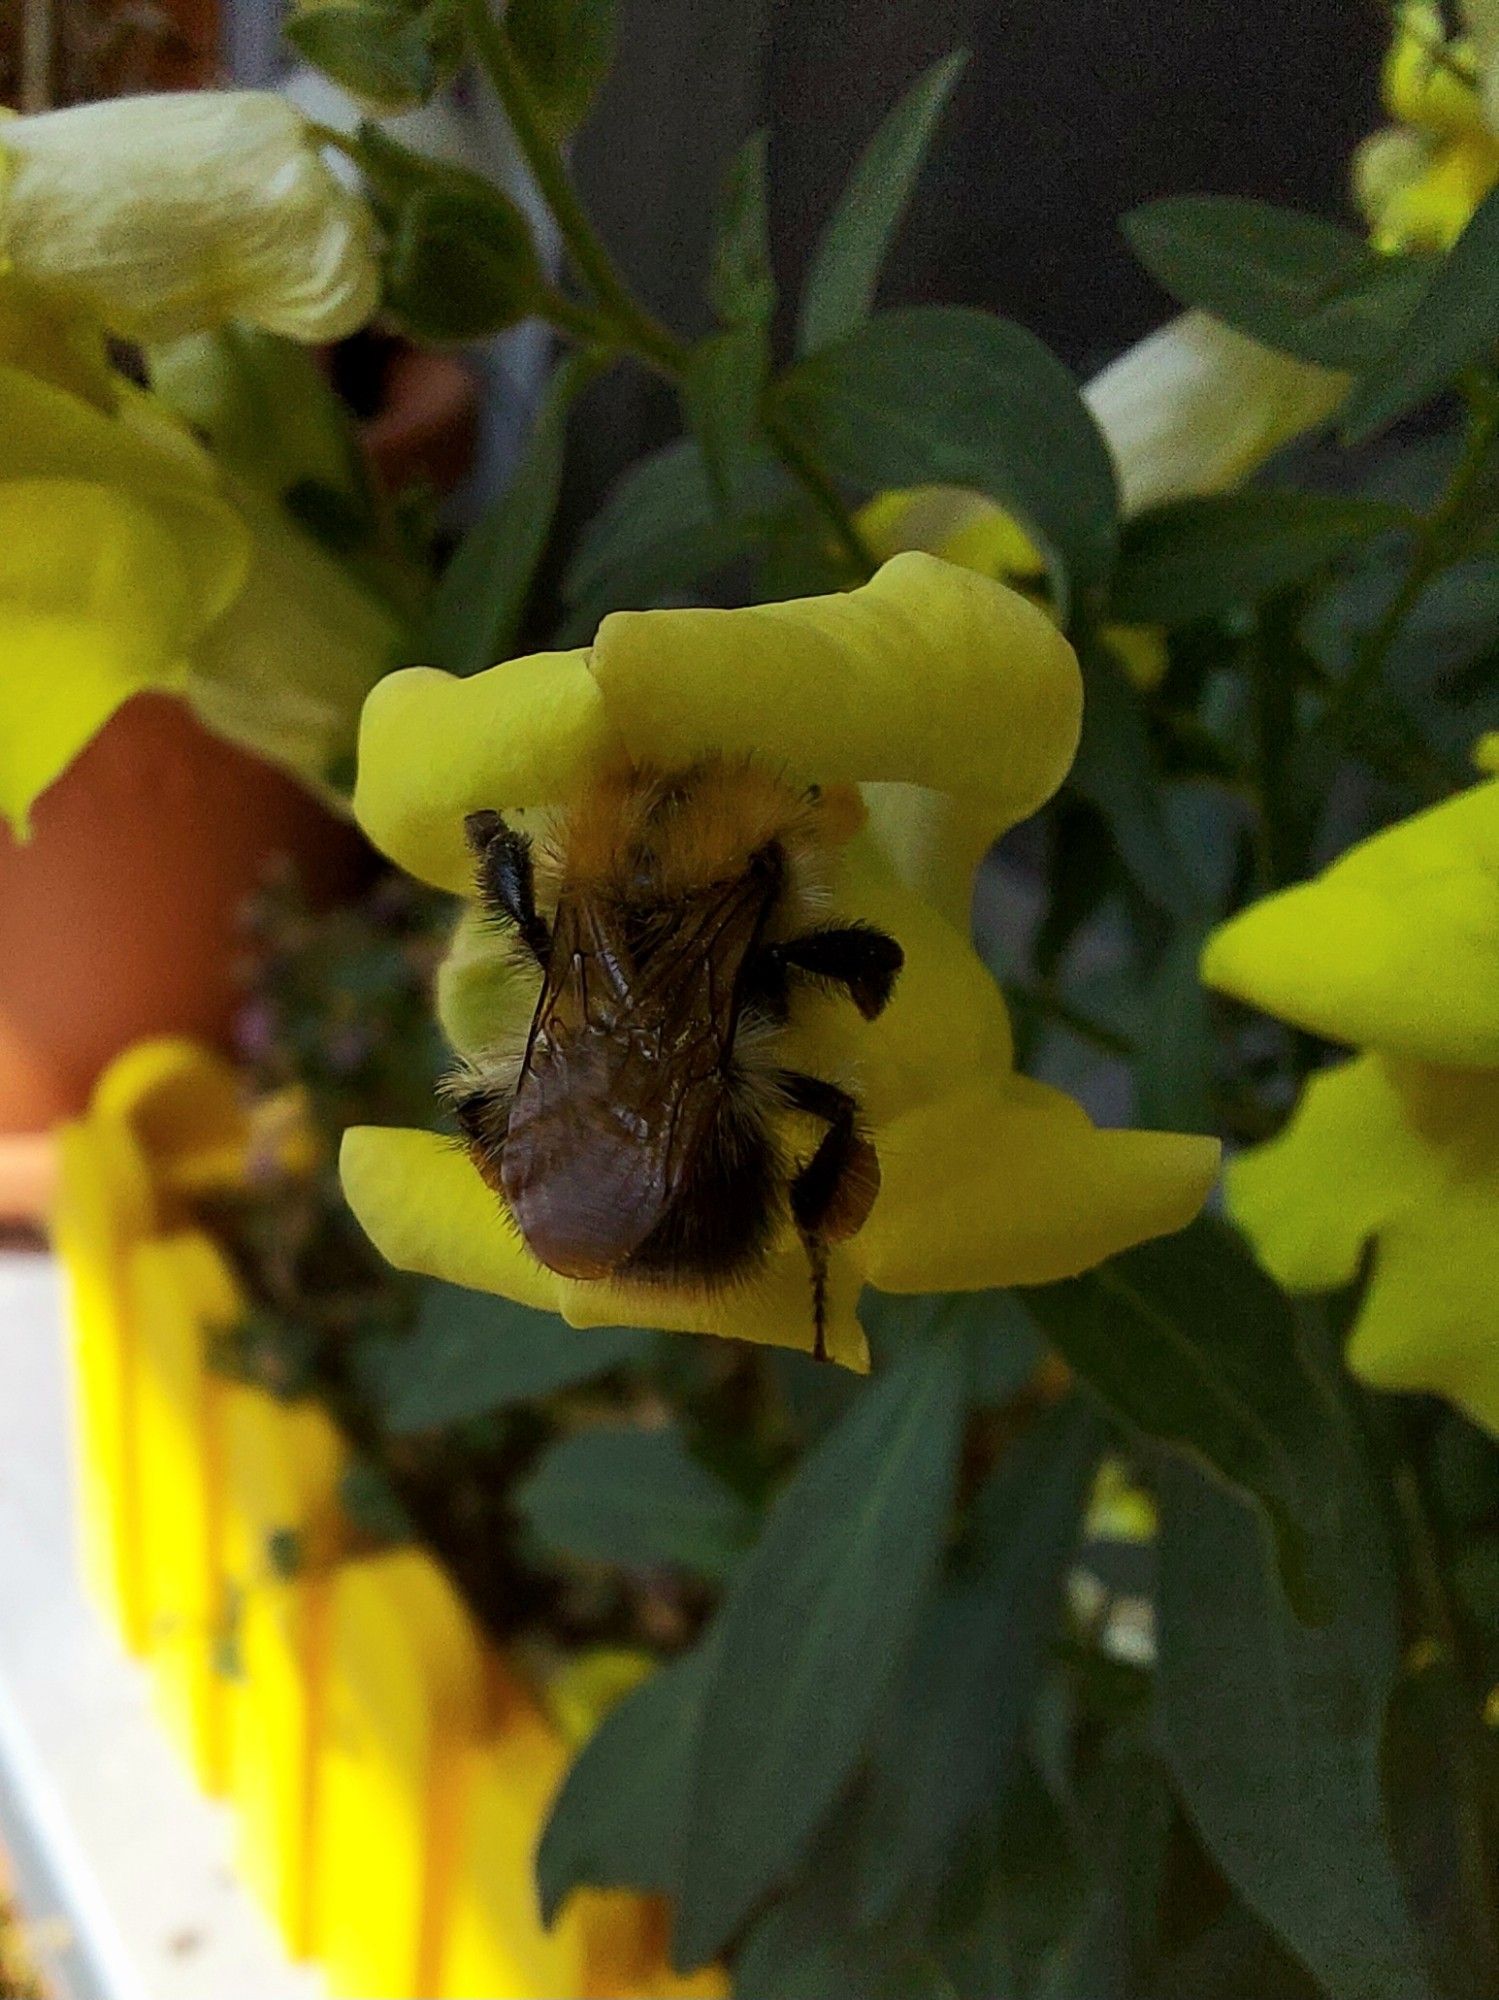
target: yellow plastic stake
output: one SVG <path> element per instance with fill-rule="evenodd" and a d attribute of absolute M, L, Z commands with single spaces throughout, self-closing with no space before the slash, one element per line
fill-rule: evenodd
<path fill-rule="evenodd" d="M 519 1686 L 497 1669 L 496 1735 L 476 1756 L 437 1994 L 441 2000 L 550 2000 L 551 1996 L 579 1996 L 584 1990 L 586 1940 L 580 1916 L 570 1907 L 549 1934 L 541 1924 L 534 1878 L 534 1853 L 550 1804 L 571 1759 L 557 1731 Z"/>
<path fill-rule="evenodd" d="M 147 1638 L 136 1454 L 136 1342 L 126 1268 L 129 1244 L 149 1224 L 151 1198 L 146 1166 L 127 1131 L 86 1118 L 65 1127 L 60 1134 L 59 1198 L 53 1221 L 53 1238 L 64 1278 L 71 1361 L 73 1426 L 81 1565 L 86 1585 L 133 1654 L 143 1653 Z"/>
<path fill-rule="evenodd" d="M 202 1789 L 216 1797 L 226 1785 L 226 1687 L 223 1656 L 228 1637 L 223 1571 L 223 1400 L 228 1384 L 208 1366 L 214 1334 L 232 1324 L 240 1305 L 237 1288 L 225 1261 L 207 1237 L 193 1230 L 138 1243 L 129 1254 L 129 1280 L 139 1348 L 137 1447 L 149 1659 L 159 1708 L 171 1734 L 184 1751 Z"/>
<path fill-rule="evenodd" d="M 316 1944 L 333 1992 L 360 2000 L 434 2000 L 468 1790 L 485 1719 L 488 1672 L 484 1644 L 466 1610 L 436 1565 L 420 1552 L 404 1551 L 344 1566 L 336 1577 L 316 1842 Z"/>
<path fill-rule="evenodd" d="M 325 1692 L 333 1565 L 345 1536 L 336 1493 L 346 1454 L 339 1433 L 323 1411 L 310 1401 L 286 1405 L 255 1389 L 232 1385 L 226 1395 L 226 1589 L 229 1624 L 229 1790 L 240 1816 L 240 1870 L 273 1917 L 293 1958 L 313 1955 L 314 1865 L 317 1759 Z"/>

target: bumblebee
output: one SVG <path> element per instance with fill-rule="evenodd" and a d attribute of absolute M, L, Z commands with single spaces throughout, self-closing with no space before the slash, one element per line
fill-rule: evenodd
<path fill-rule="evenodd" d="M 879 1163 L 854 1095 L 833 1082 L 780 1065 L 776 1051 L 806 984 L 836 991 L 871 1021 L 885 1008 L 904 960 L 898 943 L 879 929 L 829 917 L 827 883 L 832 848 L 850 832 L 847 795 L 800 789 L 753 761 L 712 757 L 676 773 L 629 767 L 593 784 L 536 843 L 491 810 L 465 820 L 482 907 L 540 970 L 540 992 L 523 1048 L 487 1057 L 448 1080 L 446 1091 L 472 1159 L 541 1263 L 566 1278 L 714 1289 L 752 1278 L 789 1218 L 808 1254 L 814 1354 L 825 1359 L 827 1250 L 861 1228 L 879 1191 Z M 823 1131 L 808 1157 L 796 1158 L 786 1138 L 787 1113 L 807 1114 Z"/>

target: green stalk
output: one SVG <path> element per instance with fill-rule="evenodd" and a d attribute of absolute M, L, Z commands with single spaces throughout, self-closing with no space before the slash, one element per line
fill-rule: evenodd
<path fill-rule="evenodd" d="M 475 52 L 505 111 L 520 150 L 555 221 L 573 263 L 598 305 L 599 316 L 583 314 L 560 299 L 547 302 L 546 316 L 562 333 L 618 345 L 677 386 L 686 376 L 691 348 L 651 315 L 634 297 L 584 210 L 525 73 L 501 24 L 495 19 L 488 0 L 462 0 Z M 877 567 L 832 480 L 778 413 L 766 419 L 766 432 L 781 460 L 829 526 L 846 557 L 863 578 Z"/>
<path fill-rule="evenodd" d="M 1404 578 L 1381 617 L 1361 644 L 1351 670 L 1343 683 L 1337 705 L 1345 715 L 1379 683 L 1390 654 L 1426 590 L 1450 559 L 1451 539 L 1482 476 L 1499 431 L 1499 396 L 1488 384 L 1472 395 L 1473 418 L 1460 460 L 1437 507 L 1424 519 Z"/>

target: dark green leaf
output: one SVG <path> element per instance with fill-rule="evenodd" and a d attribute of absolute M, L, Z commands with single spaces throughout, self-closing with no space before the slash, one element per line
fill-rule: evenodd
<path fill-rule="evenodd" d="M 1488 192 L 1453 247 L 1438 266 L 1423 297 L 1376 362 L 1355 386 L 1343 412 L 1344 436 L 1356 443 L 1453 384 L 1467 369 L 1492 360 L 1499 337 L 1499 186 Z"/>
<path fill-rule="evenodd" d="M 1165 910 L 1188 919 L 1202 912 L 1202 888 L 1188 866 L 1166 809 L 1162 778 L 1140 698 L 1111 653 L 1096 643 L 1081 647 L 1085 695 L 1081 743 L 1070 776 L 1071 787 L 1103 816 L 1124 864 L 1145 896 Z"/>
<path fill-rule="evenodd" d="M 1319 219 L 1258 201 L 1209 196 L 1180 196 L 1149 203 L 1127 215 L 1122 226 L 1136 254 L 1166 289 L 1264 344 L 1317 364 L 1346 369 L 1364 368 L 1382 352 L 1414 308 L 1427 282 L 1428 266 L 1412 256 L 1378 253 L 1360 236 Z"/>
<path fill-rule="evenodd" d="M 503 28 L 528 78 L 544 120 L 555 137 L 565 137 L 583 121 L 612 64 L 615 28 L 615 0 L 508 0 Z"/>
<path fill-rule="evenodd" d="M 905 212 L 928 149 L 935 125 L 968 58 L 960 49 L 929 68 L 886 116 L 855 168 L 816 246 L 806 279 L 799 321 L 798 351 L 807 355 L 842 339 L 870 315 L 878 276 L 891 240 Z"/>
<path fill-rule="evenodd" d="M 698 442 L 683 439 L 637 462 L 615 484 L 604 506 L 585 531 L 564 580 L 564 593 L 572 612 L 565 630 L 566 643 L 591 637 L 599 618 L 612 609 L 647 607 L 693 588 L 751 547 L 758 536 L 756 525 L 785 501 L 785 476 L 771 457 L 757 458 L 742 497 L 745 513 L 739 521 L 721 519 Z"/>
<path fill-rule="evenodd" d="M 708 286 L 709 301 L 720 321 L 727 326 L 752 324 L 763 327 L 769 323 L 775 304 L 775 288 L 771 268 L 767 213 L 767 134 L 763 129 L 754 133 L 733 157 L 725 177 L 715 222 L 714 243 Z"/>
<path fill-rule="evenodd" d="M 1173 1237 L 1139 1246 L 1083 1277 L 1023 1292 L 1044 1331 L 1088 1386 L 1136 1429 L 1192 1457 L 1262 1503 L 1273 1529 L 1283 1573 L 1301 1616 L 1324 1616 L 1331 1597 L 1335 1495 L 1327 1491 L 1322 1471 L 1332 1419 L 1328 1399 L 1308 1365 L 1291 1305 L 1230 1229 L 1208 1217 Z"/>
<path fill-rule="evenodd" d="M 725 521 L 732 522 L 750 494 L 764 449 L 759 430 L 759 413 L 768 364 L 768 345 L 763 327 L 747 323 L 706 338 L 692 349 L 680 390 L 685 413 L 700 443 L 717 514 Z"/>
<path fill-rule="evenodd" d="M 434 1282 L 424 1286 L 417 1326 L 408 1337 L 370 1345 L 370 1371 L 384 1408 L 384 1425 L 397 1436 L 463 1421 L 580 1383 L 614 1368 L 643 1359 L 655 1336 L 635 1328 L 571 1329 L 556 1316 L 492 1296 Z"/>
<path fill-rule="evenodd" d="M 919 1346 L 951 1334 L 963 1343 L 970 1371 L 970 1395 L 976 1404 L 1003 1402 L 1014 1396 L 1034 1371 L 1046 1351 L 1028 1314 L 1012 1292 L 1000 1290 L 949 1294 L 900 1295 L 869 1290 L 861 1302 L 860 1312 L 876 1362 L 888 1363 Z"/>
<path fill-rule="evenodd" d="M 965 1373 L 960 1345 L 950 1336 L 923 1346 L 866 1388 L 848 1415 L 808 1457 L 768 1514 L 759 1542 L 740 1566 L 714 1626 L 718 1664 L 709 1689 L 694 1776 L 681 1886 L 679 1956 L 689 1965 L 709 1959 L 793 1864 L 854 1767 L 905 1657 L 940 1556 L 953 1487 L 965 1404 Z"/>
<path fill-rule="evenodd" d="M 406 1506 L 385 1472 L 372 1462 L 360 1459 L 349 1466 L 340 1479 L 339 1502 L 350 1522 L 359 1532 L 375 1541 L 392 1544 L 411 1540 L 415 1533 L 415 1527 Z"/>
<path fill-rule="evenodd" d="M 1215 1118 L 1212 1088 L 1215 1042 L 1212 1028 L 1211 1001 L 1196 970 L 1208 926 L 1190 922 L 1180 925 L 1141 993 L 1134 1073 L 1136 1123 L 1148 1128 L 1211 1132 Z"/>
<path fill-rule="evenodd" d="M 385 303 L 392 316 L 415 339 L 438 342 L 484 339 L 534 312 L 544 285 L 528 221 L 516 205 L 496 189 L 480 197 L 439 187 L 422 191 L 402 205 L 390 245 L 385 271 Z"/>
<path fill-rule="evenodd" d="M 415 8 L 404 0 L 335 0 L 304 8 L 285 23 L 285 34 L 301 56 L 358 100 L 387 114 L 424 103 L 455 68 L 460 54 L 444 8 Z"/>
<path fill-rule="evenodd" d="M 753 1534 L 753 1514 L 740 1498 L 689 1454 L 677 1430 L 589 1429 L 554 1444 L 515 1494 L 516 1508 L 543 1544 L 571 1555 L 635 1570 L 674 1565 L 712 1579 L 728 1576 Z"/>
<path fill-rule="evenodd" d="M 1280 1588 L 1261 1524 L 1251 1509 L 1185 1464 L 1171 1466 L 1164 1481 L 1160 1566 L 1160 1716 L 1165 1749 L 1183 1797 L 1213 1856 L 1245 1901 L 1306 1962 L 1330 2000 L 1420 2000 L 1431 1992 L 1389 1847 L 1380 1788 L 1380 1747 L 1385 1709 L 1397 1664 L 1397 1627 L 1392 1582 L 1377 1516 L 1362 1489 L 1350 1506 L 1341 1546 L 1337 1616 L 1314 1632 L 1299 1625 Z M 1351 1472 L 1330 1457 L 1321 1461 L 1324 1480 L 1347 1490 Z"/>
<path fill-rule="evenodd" d="M 537 1851 L 537 1881 L 543 1918 L 550 1925 L 569 1893 L 578 1886 L 617 1887 L 664 1893 L 675 1889 L 691 1765 L 711 1660 L 701 1647 L 656 1673 L 608 1715 L 574 1763 L 553 1807 Z"/>
<path fill-rule="evenodd" d="M 861 1919 L 872 1922 L 887 1917 L 909 1889 L 938 1879 L 958 1836 L 1003 1789 L 1050 1652 L 1066 1573 L 1079 1532 L 1081 1512 L 1104 1440 L 1102 1426 L 1092 1411 L 1076 1400 L 1043 1418 L 1012 1447 L 973 1500 L 967 1543 L 927 1612 L 906 1677 L 898 1687 L 861 1786 L 857 1891 Z"/>
<path fill-rule="evenodd" d="M 1060 601 L 1103 582 L 1114 559 L 1118 505 L 1110 454 L 1067 369 L 1028 331 L 989 314 L 965 308 L 929 306 L 879 314 L 842 341 L 799 362 L 782 380 L 785 413 L 823 465 L 864 492 L 922 483 L 953 484 L 984 492 L 1018 516 L 1048 556 Z"/>
<path fill-rule="evenodd" d="M 1174 625 L 1222 614 L 1308 580 L 1347 553 L 1373 538 L 1413 525 L 1407 510 L 1374 501 L 1298 492 L 1245 492 L 1174 502 L 1137 517 L 1125 527 L 1111 600 L 1114 615 L 1125 621 Z"/>
<path fill-rule="evenodd" d="M 550 531 L 561 482 L 568 416 L 574 399 L 595 370 L 590 356 L 572 355 L 555 372 L 509 484 L 470 530 L 451 558 L 431 601 L 419 653 L 421 661 L 463 676 L 477 672 L 513 655 L 530 588 Z"/>
<path fill-rule="evenodd" d="M 936 1955 L 895 1927 L 853 1929 L 828 1902 L 817 1881 L 802 1884 L 752 1928 L 735 1962 L 735 2000 L 958 2000 L 957 1990 Z"/>

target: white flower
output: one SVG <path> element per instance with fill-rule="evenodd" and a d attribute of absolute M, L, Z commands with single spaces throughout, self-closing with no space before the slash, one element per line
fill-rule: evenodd
<path fill-rule="evenodd" d="M 373 220 L 363 200 L 334 180 L 298 111 L 274 93 L 245 91 L 142 95 L 0 122 L 0 269 L 86 309 L 112 331 L 152 342 L 217 327 L 231 318 L 309 343 L 340 339 L 364 324 L 376 307 L 379 285 Z"/>
<path fill-rule="evenodd" d="M 1350 382 L 1348 376 L 1271 350 L 1199 311 L 1188 311 L 1136 344 L 1089 382 L 1083 394 L 1111 449 L 1119 480 L 1122 511 L 1127 517 L 1168 500 L 1217 492 L 1236 486 L 1280 447 L 1326 420 L 1340 403 Z"/>

